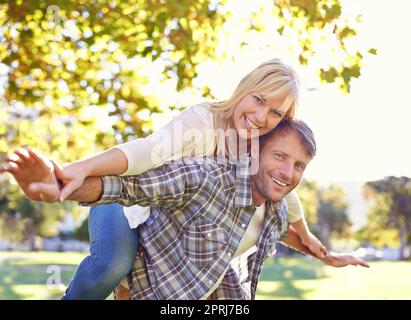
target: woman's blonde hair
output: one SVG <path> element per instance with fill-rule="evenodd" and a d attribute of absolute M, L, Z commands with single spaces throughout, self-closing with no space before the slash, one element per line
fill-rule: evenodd
<path fill-rule="evenodd" d="M 244 97 L 252 92 L 258 93 L 264 96 L 267 100 L 273 98 L 284 97 L 283 105 L 288 108 L 284 118 L 289 119 L 293 119 L 298 102 L 299 94 L 299 81 L 298 76 L 291 66 L 287 65 L 279 59 L 275 58 L 261 64 L 242 79 L 229 99 L 211 104 L 211 110 L 214 116 L 214 126 L 215 130 L 221 130 L 225 131 L 233 127 L 229 120 L 233 113 L 235 108 Z"/>

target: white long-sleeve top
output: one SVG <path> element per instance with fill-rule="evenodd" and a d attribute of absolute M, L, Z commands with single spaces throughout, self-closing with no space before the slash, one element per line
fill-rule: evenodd
<path fill-rule="evenodd" d="M 121 175 L 137 175 L 164 163 L 169 160 L 177 160 L 182 157 L 213 156 L 217 143 L 214 125 L 214 117 L 209 104 L 204 103 L 192 106 L 183 111 L 173 120 L 147 137 L 142 139 L 137 139 L 114 147 L 121 150 L 125 155 L 128 161 L 128 170 Z M 149 217 L 149 208 L 136 205 L 131 207 L 125 207 L 124 212 L 131 228 L 135 228 Z M 301 203 L 296 193 L 293 190 L 286 198 L 289 210 L 288 217 L 289 222 L 294 222 L 303 218 L 304 215 Z"/>

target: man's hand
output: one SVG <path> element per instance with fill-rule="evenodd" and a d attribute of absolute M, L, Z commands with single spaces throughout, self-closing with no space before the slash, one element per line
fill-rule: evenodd
<path fill-rule="evenodd" d="M 340 254 L 334 253 L 329 253 L 325 258 L 321 259 L 320 260 L 327 265 L 329 265 L 335 267 L 344 267 L 349 265 L 358 266 L 369 268 L 369 266 L 366 262 L 351 255 Z"/>
<path fill-rule="evenodd" d="M 0 169 L 0 173 L 7 172 L 12 174 L 20 187 L 28 198 L 37 201 L 53 202 L 57 201 L 60 193 L 59 184 L 54 172 L 60 169 L 56 163 L 43 156 L 37 152 L 29 149 L 23 149 L 23 148 L 13 152 L 11 155 L 5 157 L 5 164 Z"/>

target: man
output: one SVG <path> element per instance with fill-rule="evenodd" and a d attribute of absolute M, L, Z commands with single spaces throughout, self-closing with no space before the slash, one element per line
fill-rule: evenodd
<path fill-rule="evenodd" d="M 129 275 L 130 295 L 132 299 L 254 299 L 263 260 L 274 254 L 276 242 L 280 241 L 304 253 L 310 253 L 292 229 L 288 232 L 286 203 L 282 198 L 299 184 L 305 169 L 315 154 L 316 146 L 312 132 L 303 121 L 282 121 L 272 132 L 261 139 L 258 172 L 251 177 L 248 173 L 250 166 L 249 160 L 233 164 L 201 159 L 186 159 L 180 163 L 165 164 L 138 176 L 122 177 L 91 177 L 68 198 L 92 205 L 118 202 L 124 205 L 138 204 L 152 207 L 152 212 L 148 221 L 139 227 L 140 244 L 133 269 Z M 53 166 L 34 152 L 29 151 L 28 155 L 18 151 L 14 160 L 9 158 L 10 167 L 6 170 L 12 173 L 28 196 L 35 200 L 55 201 L 58 197 L 59 186 L 52 172 Z M 351 256 L 338 256 L 331 254 L 321 261 L 334 266 L 356 265 L 367 266 L 364 262 Z M 29 161 L 37 173 L 36 180 L 28 176 Z M 59 167 L 54 163 L 54 169 L 58 175 Z M 40 179 L 40 170 L 44 173 Z M 32 183 L 38 181 L 46 183 Z"/>

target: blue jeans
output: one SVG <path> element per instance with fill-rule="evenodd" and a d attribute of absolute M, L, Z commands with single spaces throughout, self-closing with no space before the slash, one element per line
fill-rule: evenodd
<path fill-rule="evenodd" d="M 128 274 L 132 267 L 137 252 L 138 240 L 137 229 L 130 229 L 128 222 L 123 212 L 123 207 L 118 204 L 112 204 L 108 205 L 91 207 L 89 218 L 90 254 L 79 265 L 73 278 L 62 299 L 65 300 L 102 300 L 109 296 L 121 279 Z"/>

